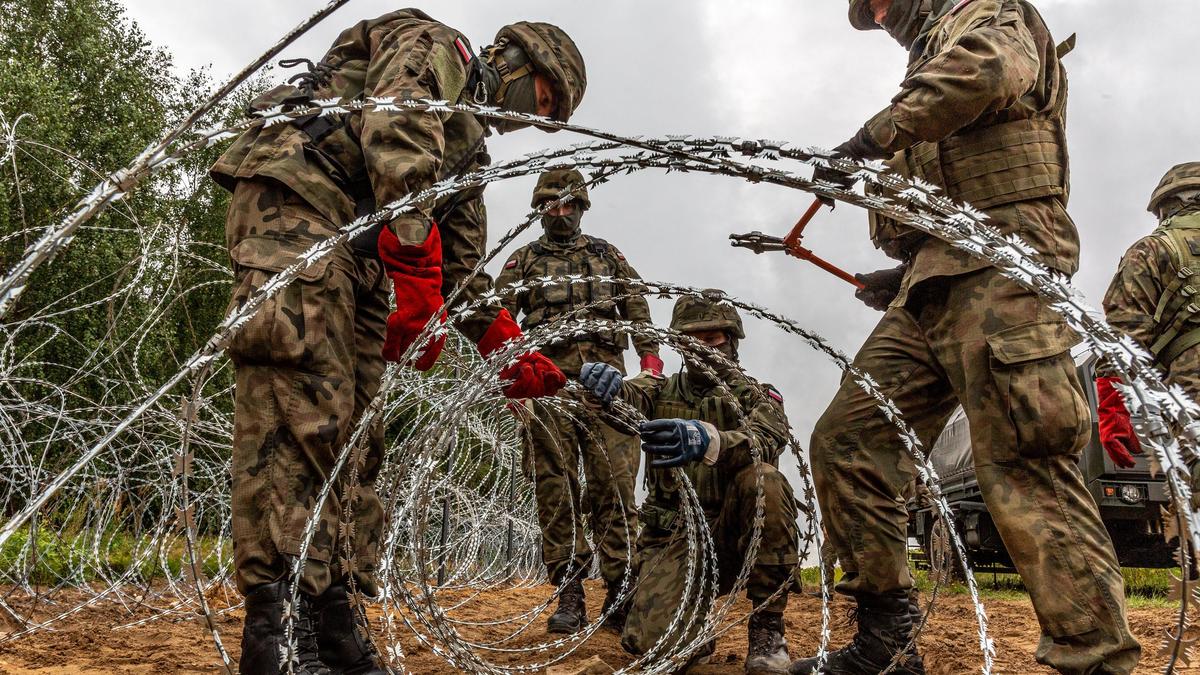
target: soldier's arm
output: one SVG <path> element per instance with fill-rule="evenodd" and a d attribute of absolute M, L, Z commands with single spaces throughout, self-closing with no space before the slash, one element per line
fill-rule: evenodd
<path fill-rule="evenodd" d="M 866 129 L 877 144 L 888 153 L 898 152 L 922 141 L 935 142 L 943 140 L 987 114 L 1009 108 L 1038 84 L 1040 62 L 1034 38 L 1019 13 L 1004 10 L 993 16 L 985 15 L 996 11 L 994 4 L 981 2 L 968 5 L 948 30 L 964 32 L 937 55 L 920 65 L 907 76 L 890 105 L 866 123 Z"/>
<path fill-rule="evenodd" d="M 461 204 L 447 215 L 439 225 L 443 255 L 443 281 L 442 294 L 445 299 L 475 269 L 485 252 L 487 240 L 487 215 L 481 194 Z M 468 281 L 461 296 L 449 309 L 454 320 L 454 326 L 472 341 L 477 343 L 487 331 L 502 307 L 508 307 L 507 302 L 502 305 L 480 305 L 477 310 L 464 316 L 454 314 L 453 309 L 472 303 L 492 288 L 492 278 L 486 273 L 481 271 Z M 516 317 L 515 310 L 509 313 Z"/>
<path fill-rule="evenodd" d="M 1125 254 L 1104 298 L 1103 305 L 1108 322 L 1120 331 L 1131 336 L 1147 350 L 1156 340 L 1154 316 L 1164 288 L 1162 280 L 1171 276 L 1171 259 L 1169 249 L 1156 237 L 1151 236 L 1138 241 Z"/>
<path fill-rule="evenodd" d="M 361 144 L 366 167 L 378 206 L 382 206 L 412 193 L 429 187 L 437 180 L 444 154 L 445 142 L 442 120 L 438 115 L 413 111 L 381 111 L 372 109 L 362 112 Z M 398 101 L 423 98 L 434 99 L 441 98 L 431 61 L 433 39 L 427 31 L 409 28 L 390 30 L 382 29 L 371 35 L 372 54 L 364 84 L 364 95 L 370 97 L 393 97 Z M 411 227 L 403 228 L 397 223 L 392 226 L 403 239 L 405 232 L 420 232 L 429 226 L 431 204 L 422 204 L 419 213 L 397 219 L 411 222 Z"/>
<path fill-rule="evenodd" d="M 741 390 L 739 399 L 746 418 L 741 427 L 733 430 L 719 432 L 720 440 L 720 451 L 714 462 L 711 457 L 705 457 L 705 462 L 727 470 L 736 470 L 753 462 L 752 446 L 757 440 L 762 462 L 773 462 L 779 457 L 787 443 L 789 426 L 782 404 L 782 398 L 773 387 L 751 382 Z"/>
<path fill-rule="evenodd" d="M 634 294 L 620 302 L 619 311 L 624 319 L 634 324 L 652 325 L 652 319 L 648 303 L 641 294 Z M 657 356 L 659 352 L 659 342 L 650 337 L 645 335 L 634 334 L 632 338 L 636 353 L 640 357 L 648 353 Z M 618 271 L 623 279 L 640 280 L 640 275 L 622 256 L 619 260 Z M 624 290 L 628 290 L 628 286 L 623 286 Z"/>
<path fill-rule="evenodd" d="M 668 381 L 665 377 L 643 374 L 632 378 L 625 380 L 619 394 L 620 398 L 638 410 L 641 414 L 649 419 L 653 419 L 656 402 L 660 393 Z"/>

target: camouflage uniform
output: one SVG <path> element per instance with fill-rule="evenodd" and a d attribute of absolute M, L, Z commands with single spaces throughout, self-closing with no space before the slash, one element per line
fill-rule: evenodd
<path fill-rule="evenodd" d="M 286 571 L 285 556 L 295 556 L 315 499 L 347 437 L 378 388 L 384 364 L 380 353 L 389 306 L 387 280 L 373 251 L 375 234 L 370 232 L 311 269 L 271 301 L 247 324 L 228 352 L 237 370 L 232 501 L 236 578 L 241 591 L 279 579 Z M 439 180 L 486 165 L 485 127 L 471 115 L 365 111 L 254 128 L 242 135 L 211 169 L 214 180 L 234 193 L 227 221 L 227 242 L 236 272 L 232 306 L 240 303 L 312 244 L 335 234 L 340 225 Z M 342 33 L 320 63 L 306 76 L 305 89 L 282 86 L 255 100 L 254 109 L 318 98 L 395 97 L 399 99 L 467 100 L 469 45 L 459 32 L 412 8 L 358 23 Z M 382 457 L 382 429 L 375 427 L 365 442 L 353 515 L 342 513 L 351 496 L 336 488 L 322 511 L 300 585 L 315 596 L 349 569 L 372 591 L 383 512 L 372 485 Z M 486 219 L 481 188 L 431 204 L 390 224 L 403 244 L 421 244 L 437 219 L 442 243 L 444 297 L 477 265 L 486 246 Z M 455 325 L 471 339 L 479 341 L 500 310 L 486 307 Z M 468 284 L 459 302 L 468 303 L 490 288 L 490 277 L 479 273 Z M 340 559 L 349 545 L 353 563 Z"/>
<path fill-rule="evenodd" d="M 1062 319 L 1039 299 L 975 257 L 873 214 L 871 234 L 878 247 L 909 264 L 899 293 L 854 360 L 856 366 L 872 376 L 928 448 L 959 403 L 971 422 L 973 456 L 984 500 L 1031 595 L 1043 633 L 1036 659 L 1065 673 L 1130 672 L 1141 651 L 1126 622 L 1122 579 L 1111 543 L 1077 467 L 1078 453 L 1089 439 L 1090 415 L 1068 350 L 1079 340 Z M 977 0 L 939 3 L 912 51 L 907 76 L 892 104 L 865 124 L 865 131 L 898 170 L 941 186 L 948 196 L 983 209 L 999 232 L 1018 234 L 1035 249 L 1037 260 L 1069 276 L 1078 268 L 1078 233 L 1066 211 L 1068 164 L 1064 134 L 1066 78 L 1051 36 L 1033 6 L 1022 0 Z M 813 430 L 811 449 L 814 477 L 825 524 L 845 573 L 838 590 L 861 598 L 893 594 L 913 585 L 907 564 L 905 491 L 914 478 L 913 466 L 895 428 L 849 377 Z M 852 0 L 852 13 L 867 3 Z"/>
<path fill-rule="evenodd" d="M 1156 361 L 1167 373 L 1167 384 L 1179 384 L 1195 399 L 1200 399 L 1200 327 L 1200 315 L 1194 297 L 1200 287 L 1200 217 L 1200 203 L 1193 202 L 1182 206 L 1161 221 L 1157 230 L 1135 243 L 1125 254 L 1104 298 L 1104 307 L 1109 323 L 1134 339 L 1154 355 Z M 1174 168 L 1164 179 L 1164 188 L 1181 189 L 1190 185 L 1200 189 L 1200 163 L 1191 163 Z M 1161 189 L 1151 204 L 1152 213 L 1167 194 Z"/>
<path fill-rule="evenodd" d="M 720 455 L 715 464 L 694 463 L 684 469 L 698 496 L 716 548 L 720 573 L 719 592 L 726 595 L 742 569 L 753 530 L 759 480 L 764 500 L 759 549 L 747 584 L 747 595 L 757 606 L 782 587 L 789 586 L 798 560 L 797 506 L 791 486 L 776 465 L 789 437 L 789 426 L 778 393 L 746 376 L 732 375 L 729 386 L 747 420 L 740 425 L 734 404 L 709 385 L 698 385 L 686 370 L 667 379 L 645 375 L 626 381 L 621 396 L 650 419 L 695 419 L 714 425 L 720 432 Z M 681 572 L 687 569 L 688 549 L 684 524 L 678 516 L 679 482 L 669 470 L 647 470 L 647 497 L 641 509 L 642 530 L 638 542 L 638 583 L 622 638 L 622 646 L 631 653 L 643 654 L 662 638 L 679 608 L 687 580 Z M 767 612 L 782 612 L 787 605 L 787 589 L 762 609 Z M 754 465 L 750 446 L 757 442 L 762 462 Z M 679 645 L 694 639 L 696 624 L 690 634 L 680 637 Z"/>
<path fill-rule="evenodd" d="M 594 540 L 599 551 L 601 574 L 608 584 L 618 583 L 624 575 L 631 555 L 630 534 L 637 531 L 635 484 L 641 455 L 637 439 L 604 423 L 588 427 L 588 420 L 602 417 L 571 415 L 537 399 L 532 404 L 535 419 L 528 426 L 527 452 L 534 469 L 536 498 L 542 537 L 542 556 L 552 582 L 559 584 L 570 567 L 588 573 L 593 555 L 583 527 L 585 513 L 590 517 Z M 536 278 L 571 274 L 612 277 L 613 282 L 544 286 L 507 297 L 503 304 L 513 317 L 521 316 L 522 329 L 531 330 L 591 303 L 599 303 L 576 315 L 580 319 L 626 320 L 640 325 L 652 322 L 648 304 L 639 294 L 613 300 L 629 292 L 620 280 L 641 278 L 616 247 L 603 240 L 580 233 L 568 242 L 557 242 L 547 235 L 511 254 L 496 282 L 499 289 Z M 577 376 L 584 362 L 603 362 L 625 372 L 623 353 L 631 341 L 628 333 L 605 331 L 542 347 L 541 351 L 571 378 Z M 544 174 L 534 195 L 534 205 L 557 196 L 560 187 L 552 179 L 569 171 Z M 638 356 L 658 353 L 658 343 L 641 335 L 632 338 Z M 578 470 L 581 459 L 587 481 L 587 508 L 583 510 Z M 585 191 L 577 198 L 583 209 L 590 205 Z"/>

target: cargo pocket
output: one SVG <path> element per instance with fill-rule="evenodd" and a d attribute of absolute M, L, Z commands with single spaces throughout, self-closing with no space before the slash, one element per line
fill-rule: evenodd
<path fill-rule="evenodd" d="M 325 347 L 326 326 L 320 298 L 320 285 L 327 272 L 329 256 L 306 270 L 297 278 L 266 299 L 229 343 L 228 354 L 236 363 L 312 369 Z M 301 249 L 284 246 L 277 240 L 258 237 L 248 237 L 237 244 L 231 252 L 235 270 L 237 287 L 228 309 L 231 311 L 257 296 L 259 290 L 273 277 L 293 262 Z"/>
<path fill-rule="evenodd" d="M 1029 324 L 1004 330 L 987 337 L 991 355 L 990 369 L 1000 398 L 999 403 L 1012 425 L 1018 455 L 1033 459 L 1078 452 L 1089 441 L 1090 425 L 1090 412 L 1079 386 L 1073 361 L 1069 353 L 1070 348 L 1079 341 L 1079 336 L 1062 321 L 1049 321 Z"/>

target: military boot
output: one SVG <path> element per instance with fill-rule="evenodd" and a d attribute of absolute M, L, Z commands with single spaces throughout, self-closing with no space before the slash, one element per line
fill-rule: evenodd
<path fill-rule="evenodd" d="M 239 669 L 241 673 L 257 675 L 276 675 L 288 670 L 280 664 L 286 655 L 285 610 L 290 598 L 290 592 L 285 579 L 253 588 L 245 597 L 246 616 L 244 624 Z M 333 675 L 332 671 L 320 660 L 317 639 L 316 621 L 311 598 L 301 592 L 293 625 L 295 649 L 292 671 L 295 675 Z"/>
<path fill-rule="evenodd" d="M 584 589 L 582 580 L 575 578 L 566 585 L 561 591 L 557 610 L 548 620 L 547 629 L 548 633 L 576 633 L 586 625 L 587 620 Z"/>
<path fill-rule="evenodd" d="M 818 675 L 877 675 L 890 665 L 894 656 L 906 648 L 911 637 L 913 626 L 912 609 L 907 591 L 900 590 L 883 595 L 860 595 L 853 616 L 858 625 L 858 631 L 849 645 L 828 654 L 826 662 Z M 905 653 L 892 672 L 898 675 L 925 675 L 923 664 L 914 647 Z M 807 675 L 816 672 L 817 657 L 794 661 L 788 671 L 794 675 Z"/>
<path fill-rule="evenodd" d="M 368 638 L 364 618 L 352 602 L 346 586 L 339 583 L 332 585 L 320 596 L 314 598 L 313 603 L 318 619 L 318 639 L 320 659 L 337 673 L 347 675 L 388 675 L 389 671 L 380 665 L 378 653 L 374 645 Z"/>
<path fill-rule="evenodd" d="M 787 673 L 791 662 L 787 649 L 787 644 L 784 634 L 783 613 L 760 611 L 751 616 L 748 627 L 748 650 L 745 665 L 745 672 L 749 675 L 766 675 Z"/>
<path fill-rule="evenodd" d="M 627 597 L 618 604 L 617 601 L 620 594 L 621 584 L 615 581 L 607 587 L 606 597 L 603 604 L 602 613 L 617 605 L 602 623 L 602 627 L 613 631 L 619 634 L 623 631 L 627 617 L 631 598 Z"/>

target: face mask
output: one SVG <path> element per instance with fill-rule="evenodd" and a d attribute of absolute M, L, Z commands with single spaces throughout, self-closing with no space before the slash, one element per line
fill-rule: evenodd
<path fill-rule="evenodd" d="M 931 0 L 893 0 L 886 16 L 882 28 L 900 44 L 907 49 L 911 48 L 919 36 L 930 12 Z"/>
<path fill-rule="evenodd" d="M 523 51 L 515 45 L 509 45 L 497 54 L 490 57 L 486 67 L 488 73 L 486 78 L 491 99 L 490 103 L 504 110 L 532 114 L 537 112 L 537 97 L 533 69 Z M 492 120 L 490 125 L 501 134 L 528 127 L 528 124 L 506 120 Z M 510 73 L 519 73 L 517 77 L 509 79 L 506 86 L 502 70 L 496 62 L 504 64 L 504 70 Z"/>
<path fill-rule="evenodd" d="M 703 369 L 690 360 L 685 355 L 685 363 L 690 381 L 700 389 L 705 390 L 717 386 L 717 380 L 705 373 Z M 712 348 L 734 364 L 738 362 L 737 340 L 731 337 L 724 344 Z M 707 366 L 719 376 L 726 370 L 724 364 L 716 363 L 708 363 Z"/>
<path fill-rule="evenodd" d="M 580 232 L 581 211 L 577 208 L 569 215 L 557 215 L 544 214 L 541 219 L 542 227 L 551 240 L 558 241 L 568 241 L 575 238 Z"/>

